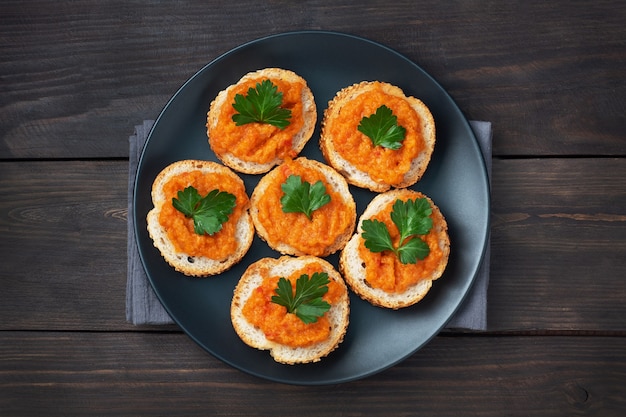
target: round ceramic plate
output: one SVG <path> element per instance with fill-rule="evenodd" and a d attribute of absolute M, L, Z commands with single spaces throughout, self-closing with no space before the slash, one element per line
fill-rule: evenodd
<path fill-rule="evenodd" d="M 363 378 L 393 366 L 415 352 L 439 332 L 459 307 L 472 284 L 485 250 L 489 225 L 489 187 L 486 169 L 478 144 L 466 118 L 443 88 L 416 64 L 389 48 L 362 38 L 333 32 L 306 31 L 280 34 L 256 40 L 233 49 L 208 64 L 186 82 L 165 106 L 155 123 L 142 154 L 137 173 L 134 201 L 134 216 L 138 248 L 150 282 L 159 298 L 176 323 L 196 342 L 212 355 L 245 372 L 274 381 L 306 385 L 332 384 Z M 232 327 L 229 312 L 233 290 L 240 276 L 249 264 L 263 257 L 280 256 L 257 237 L 248 253 L 238 265 L 218 276 L 207 278 L 190 278 L 178 273 L 166 263 L 154 247 L 146 229 L 146 216 L 152 205 L 150 194 L 152 183 L 158 173 L 170 163 L 185 159 L 217 160 L 208 144 L 205 128 L 207 110 L 215 96 L 246 73 L 268 67 L 291 69 L 306 79 L 315 97 L 318 110 L 318 124 L 314 135 L 300 155 L 323 161 L 318 145 L 320 120 L 329 100 L 342 88 L 364 80 L 386 81 L 402 88 L 406 94 L 420 98 L 430 109 L 436 122 L 437 140 L 434 154 L 424 177 L 413 188 L 430 196 L 440 208 L 448 221 L 452 252 L 446 271 L 423 300 L 415 306 L 396 311 L 373 307 L 351 293 L 350 324 L 343 343 L 327 357 L 314 364 L 290 366 L 276 363 L 267 352 L 253 349 L 241 342 Z M 370 192 L 351 187 L 359 216 L 373 196 Z M 250 195 L 260 176 L 243 175 L 247 190 Z M 328 259 L 337 266 L 338 255 L 333 255 Z"/>

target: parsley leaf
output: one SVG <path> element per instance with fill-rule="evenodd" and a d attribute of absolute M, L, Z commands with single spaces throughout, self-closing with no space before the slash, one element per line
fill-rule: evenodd
<path fill-rule="evenodd" d="M 288 213 L 295 213 L 300 212 L 305 214 L 310 221 L 311 217 L 313 211 L 329 203 L 331 199 L 330 195 L 326 193 L 326 189 L 321 179 L 312 185 L 308 182 L 303 182 L 301 177 L 296 175 L 290 175 L 281 186 L 281 188 L 285 194 L 281 198 L 281 203 L 283 212 Z"/>
<path fill-rule="evenodd" d="M 194 232 L 201 235 L 205 234 L 212 235 L 218 232 L 222 229 L 222 225 L 228 220 L 228 216 L 232 213 L 236 203 L 236 198 L 233 194 L 215 189 L 211 191 L 203 198 L 193 186 L 189 186 L 182 191 L 178 191 L 177 198 L 173 198 L 172 201 L 174 208 L 181 212 L 188 218 L 192 218 L 194 222 Z"/>
<path fill-rule="evenodd" d="M 390 235 L 385 223 L 375 219 L 363 220 L 362 227 L 363 231 L 362 236 L 363 237 L 365 246 L 372 252 L 377 253 L 387 250 L 395 252 L 395 249 Z"/>
<path fill-rule="evenodd" d="M 282 103 L 283 93 L 276 91 L 279 89 L 268 79 L 256 84 L 256 88 L 249 88 L 246 97 L 238 93 L 234 99 L 233 108 L 238 112 L 231 117 L 237 126 L 257 122 L 270 124 L 279 128 L 283 129 L 290 124 L 291 110 L 280 107 Z"/>
<path fill-rule="evenodd" d="M 422 260 L 431 252 L 428 244 L 417 236 L 428 234 L 433 225 L 431 215 L 432 209 L 426 198 L 404 201 L 398 200 L 394 203 L 391 214 L 392 221 L 397 226 L 400 233 L 400 238 L 397 249 L 393 244 L 386 224 L 375 219 L 367 219 L 362 222 L 364 245 L 371 251 L 375 253 L 382 252 L 386 250 L 393 252 L 403 264 L 415 264 L 418 260 Z"/>
<path fill-rule="evenodd" d="M 385 105 L 381 105 L 374 114 L 362 118 L 357 129 L 371 139 L 375 146 L 380 146 L 394 150 L 396 150 L 400 148 L 405 137 L 406 129 L 397 123 L 397 116 L 393 115 L 392 110 Z"/>
<path fill-rule="evenodd" d="M 430 253 L 430 249 L 427 243 L 423 240 L 417 237 L 414 237 L 406 242 L 397 249 L 397 254 L 402 264 L 413 264 L 417 263 L 417 260 L 423 260 Z"/>
<path fill-rule="evenodd" d="M 276 295 L 272 296 L 271 301 L 287 308 L 288 313 L 293 313 L 306 324 L 315 323 L 324 313 L 330 309 L 330 304 L 321 298 L 328 292 L 328 282 L 329 284 L 328 274 L 324 272 L 314 272 L 310 278 L 306 273 L 297 278 L 295 292 L 290 281 L 282 276 L 279 280 L 275 291 Z"/>
<path fill-rule="evenodd" d="M 394 224 L 397 226 L 401 233 L 400 241 L 402 242 L 411 235 L 424 235 L 428 233 L 432 227 L 433 222 L 431 217 L 432 209 L 427 199 L 423 198 L 412 200 L 408 199 L 405 203 L 401 200 L 397 200 L 392 207 L 391 218 Z"/>

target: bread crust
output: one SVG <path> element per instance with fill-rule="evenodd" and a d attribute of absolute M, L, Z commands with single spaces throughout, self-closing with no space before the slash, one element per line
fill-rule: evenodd
<path fill-rule="evenodd" d="M 436 139 L 434 118 L 426 105 L 420 100 L 411 96 L 406 96 L 400 88 L 389 83 L 374 81 L 364 81 L 341 89 L 329 103 L 322 121 L 320 141 L 320 148 L 324 157 L 329 164 L 346 177 L 349 183 L 359 187 L 368 189 L 374 192 L 384 192 L 392 188 L 404 188 L 415 184 L 423 175 L 430 161 L 434 148 Z M 346 106 L 350 105 L 351 100 L 366 92 L 380 87 L 384 93 L 401 98 L 407 101 L 420 118 L 425 148 L 411 162 L 409 170 L 404 173 L 403 179 L 400 183 L 394 184 L 388 183 L 382 180 L 373 178 L 369 173 L 355 166 L 338 153 L 334 144 L 334 138 L 329 127 L 332 122 Z"/>
<path fill-rule="evenodd" d="M 278 68 L 266 68 L 245 74 L 238 82 L 219 92 L 215 99 L 211 102 L 207 117 L 207 134 L 209 143 L 216 156 L 227 166 L 239 172 L 250 174 L 260 174 L 268 172 L 271 168 L 281 163 L 285 158 L 277 157 L 266 163 L 251 162 L 238 157 L 229 152 L 221 152 L 217 151 L 214 143 L 217 139 L 214 134 L 214 130 L 220 122 L 220 115 L 222 107 L 232 105 L 227 99 L 228 95 L 233 88 L 252 79 L 267 78 L 271 80 L 280 79 L 291 83 L 304 82 L 304 87 L 302 93 L 302 115 L 305 125 L 292 137 L 292 158 L 300 153 L 313 134 L 317 121 L 317 110 L 313 94 L 303 78 L 294 72 L 289 70 Z"/>
<path fill-rule="evenodd" d="M 268 350 L 275 361 L 286 364 L 292 364 L 317 362 L 337 348 L 342 341 L 348 328 L 350 307 L 347 288 L 341 276 L 330 263 L 320 258 L 309 256 L 298 257 L 282 256 L 278 259 L 270 258 L 263 258 L 250 265 L 240 279 L 235 289 L 231 305 L 231 321 L 236 332 L 243 342 L 252 347 L 261 350 Z M 243 307 L 254 290 L 260 286 L 264 278 L 275 276 L 288 276 L 311 262 L 319 263 L 330 279 L 339 284 L 344 290 L 342 298 L 337 302 L 332 304 L 330 309 L 326 313 L 331 325 L 331 331 L 328 339 L 310 346 L 302 347 L 291 347 L 268 340 L 263 332 L 248 322 L 243 314 Z"/>
<path fill-rule="evenodd" d="M 273 238 L 269 232 L 268 228 L 264 225 L 259 216 L 259 203 L 265 193 L 271 185 L 275 183 L 276 177 L 280 175 L 282 165 L 277 167 L 260 179 L 251 196 L 251 204 L 250 213 L 258 235 L 273 249 L 283 254 L 299 256 L 310 255 L 324 257 L 334 253 L 343 248 L 353 233 L 356 222 L 356 205 L 345 178 L 338 173 L 333 168 L 318 161 L 310 159 L 304 157 L 300 157 L 292 161 L 308 169 L 322 173 L 326 179 L 326 183 L 342 196 L 344 205 L 347 206 L 350 216 L 347 226 L 341 234 L 337 236 L 333 243 L 325 248 L 322 253 L 308 253 L 283 241 L 278 241 Z M 304 239 L 311 239 L 311 236 L 299 236 Z M 271 227 L 276 227 L 273 223 Z"/>
<path fill-rule="evenodd" d="M 159 214 L 164 204 L 171 204 L 171 200 L 168 201 L 162 187 L 173 177 L 181 173 L 198 170 L 204 173 L 222 173 L 230 176 L 243 186 L 243 182 L 240 177 L 227 167 L 212 161 L 188 160 L 180 160 L 169 165 L 160 172 L 153 183 L 151 192 L 154 208 L 149 211 L 147 217 L 147 228 L 154 245 L 160 252 L 166 262 L 180 272 L 188 276 L 203 277 L 219 274 L 227 270 L 240 261 L 250 248 L 254 237 L 254 227 L 249 212 L 249 201 L 247 202 L 242 215 L 239 219 L 236 228 L 237 250 L 224 259 L 216 260 L 200 256 L 191 256 L 185 253 L 177 252 L 166 231 L 159 222 Z M 215 184 L 218 189 L 219 184 Z"/>
<path fill-rule="evenodd" d="M 432 286 L 432 282 L 441 277 L 447 265 L 450 251 L 450 242 L 445 219 L 438 208 L 428 196 L 416 191 L 403 189 L 390 191 L 378 195 L 371 201 L 359 219 L 357 230 L 341 253 L 339 263 L 339 269 L 352 290 L 363 299 L 376 306 L 393 309 L 397 309 L 413 305 L 423 299 Z M 378 288 L 374 288 L 365 281 L 365 265 L 359 254 L 359 245 L 362 238 L 362 226 L 363 220 L 373 217 L 391 202 L 398 199 L 405 200 L 426 197 L 433 209 L 433 216 L 441 216 L 441 221 L 434 224 L 434 231 L 438 237 L 438 242 L 443 255 L 440 263 L 430 276 L 411 286 L 401 293 L 390 293 Z"/>

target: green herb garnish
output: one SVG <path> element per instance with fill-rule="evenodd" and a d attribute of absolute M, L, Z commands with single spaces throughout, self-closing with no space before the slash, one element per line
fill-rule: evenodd
<path fill-rule="evenodd" d="M 234 99 L 233 108 L 238 112 L 231 117 L 237 126 L 257 122 L 270 124 L 279 128 L 283 129 L 290 124 L 291 110 L 280 107 L 282 103 L 283 94 L 277 90 L 279 89 L 268 79 L 256 84 L 256 88 L 249 88 L 246 97 L 238 93 Z"/>
<path fill-rule="evenodd" d="M 177 193 L 178 198 L 173 198 L 172 201 L 174 208 L 181 212 L 188 218 L 192 218 L 194 222 L 194 232 L 201 235 L 205 234 L 212 235 L 218 232 L 222 229 L 222 225 L 228 220 L 228 216 L 232 213 L 236 203 L 236 197 L 232 194 L 216 189 L 211 191 L 203 198 L 193 186 L 189 186 L 183 190 Z"/>
<path fill-rule="evenodd" d="M 272 296 L 271 301 L 287 308 L 288 313 L 293 313 L 306 324 L 314 323 L 330 309 L 330 304 L 322 299 L 323 295 L 327 293 L 329 280 L 326 272 L 315 272 L 310 278 L 306 273 L 297 278 L 295 292 L 292 287 L 291 281 L 283 277 L 279 279 L 277 287 L 275 290 L 276 295 Z"/>
<path fill-rule="evenodd" d="M 403 126 L 398 125 L 397 120 L 397 116 L 393 115 L 392 110 L 385 105 L 381 105 L 374 114 L 362 118 L 358 127 L 358 130 L 370 138 L 376 147 L 379 145 L 393 150 L 397 150 L 402 146 L 402 142 L 405 138 L 406 130 Z"/>
<path fill-rule="evenodd" d="M 301 177 L 296 175 L 290 175 L 287 179 L 281 186 L 284 194 L 281 198 L 282 210 L 286 213 L 300 212 L 305 214 L 310 221 L 312 212 L 330 202 L 331 198 L 326 192 L 326 189 L 321 179 L 312 185 L 309 182 L 303 181 Z"/>
<path fill-rule="evenodd" d="M 417 236 L 428 234 L 433 224 L 431 217 L 432 209 L 426 197 L 406 201 L 398 200 L 394 203 L 391 214 L 391 219 L 398 228 L 400 235 L 398 247 L 394 247 L 386 224 L 377 220 L 366 219 L 362 223 L 363 232 L 362 236 L 365 241 L 365 246 L 371 251 L 376 253 L 388 250 L 394 253 L 403 264 L 415 264 L 418 260 L 422 260 L 431 252 L 428 244 Z"/>

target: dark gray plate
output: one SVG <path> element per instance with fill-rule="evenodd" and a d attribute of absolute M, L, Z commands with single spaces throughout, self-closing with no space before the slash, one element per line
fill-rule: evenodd
<path fill-rule="evenodd" d="M 176 322 L 192 339 L 214 356 L 241 370 L 266 379 L 293 384 L 314 385 L 338 383 L 363 378 L 392 366 L 415 352 L 439 332 L 458 308 L 471 286 L 485 250 L 489 224 L 489 189 L 485 165 L 477 142 L 467 120 L 445 90 L 417 65 L 389 48 L 361 38 L 333 32 L 306 31 L 275 35 L 250 42 L 234 49 L 214 60 L 189 79 L 164 107 L 151 132 L 139 163 L 134 200 L 134 216 L 138 246 L 148 277 L 160 300 Z M 235 82 L 245 73 L 267 67 L 280 67 L 294 71 L 306 79 L 315 96 L 320 121 L 327 103 L 341 88 L 365 80 L 387 81 L 398 86 L 407 94 L 418 97 L 432 110 L 437 128 L 437 141 L 434 155 L 424 177 L 414 188 L 430 196 L 443 212 L 448 222 L 452 249 L 447 269 L 425 298 L 415 306 L 398 311 L 375 308 L 352 294 L 350 324 L 345 339 L 338 349 L 316 364 L 289 366 L 275 363 L 268 352 L 255 350 L 242 343 L 232 328 L 229 311 L 233 289 L 245 268 L 259 258 L 279 256 L 256 236 L 251 249 L 240 264 L 220 276 L 202 279 L 185 277 L 167 265 L 153 246 L 146 229 L 146 214 L 152 207 L 150 192 L 153 179 L 167 164 L 184 159 L 217 160 L 209 147 L 205 131 L 205 117 L 210 103 L 220 90 Z M 317 142 L 319 135 L 319 126 L 301 155 L 323 161 Z M 369 192 L 352 187 L 359 215 L 374 195 Z M 260 176 L 243 175 L 247 190 L 250 195 Z M 336 265 L 338 257 L 334 255 L 329 260 Z"/>

